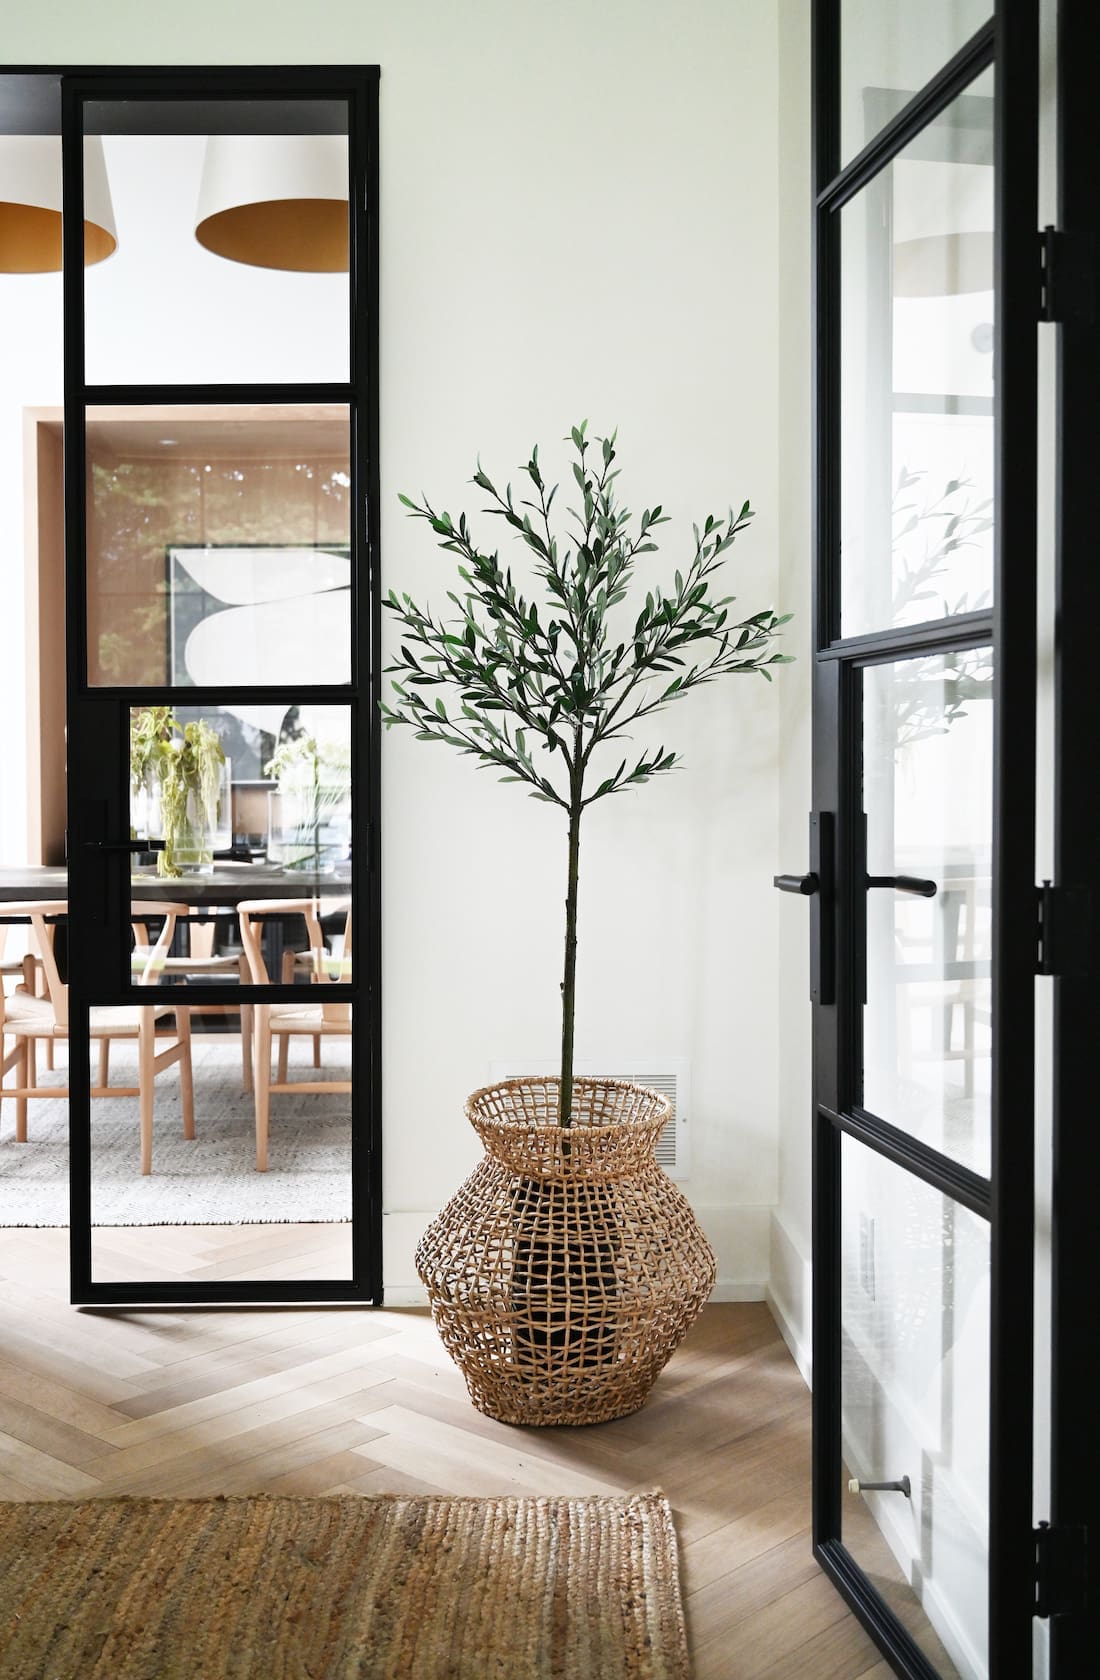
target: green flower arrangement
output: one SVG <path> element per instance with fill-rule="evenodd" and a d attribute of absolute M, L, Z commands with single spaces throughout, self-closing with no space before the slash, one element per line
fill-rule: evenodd
<path fill-rule="evenodd" d="M 169 707 L 147 707 L 131 712 L 130 741 L 130 776 L 132 792 L 157 789 L 163 828 L 163 846 L 157 853 L 157 873 L 161 878 L 178 879 L 183 873 L 182 862 L 204 864 L 212 861 L 210 837 L 217 823 L 222 769 L 227 759 L 216 731 L 202 718 L 181 726 Z"/>

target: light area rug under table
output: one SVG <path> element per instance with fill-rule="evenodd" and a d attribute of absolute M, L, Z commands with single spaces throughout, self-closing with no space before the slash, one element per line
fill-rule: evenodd
<path fill-rule="evenodd" d="M 269 1171 L 255 1171 L 254 1098 L 242 1092 L 239 1040 L 196 1041 L 193 1048 L 196 1139 L 183 1139 L 179 1082 L 174 1069 L 155 1083 L 153 1173 L 140 1175 L 137 1097 L 97 1098 L 91 1104 L 92 1170 L 92 1223 L 97 1226 L 343 1222 L 351 1219 L 351 1097 L 339 1094 L 280 1093 L 272 1098 Z M 28 1142 L 19 1145 L 14 1139 L 14 1101 L 0 1103 L 0 1227 L 48 1227 L 69 1225 L 68 1100 L 44 1098 L 28 1103 Z M 111 1081 L 118 1085 L 136 1084 L 136 1053 L 131 1045 L 112 1045 Z M 350 1041 L 333 1038 L 324 1044 L 325 1076 L 349 1078 Z M 310 1040 L 291 1046 L 291 1077 L 309 1078 Z M 52 1073 L 41 1069 L 40 1084 L 65 1084 L 65 1069 Z"/>
<path fill-rule="evenodd" d="M 672 1516 L 664 1496 L 654 1493 L 619 1497 L 556 1498 L 334 1497 L 323 1498 L 115 1499 L 70 1503 L 8 1503 L 0 1506 L 0 1622 L 5 1680 L 78 1676 L 83 1680 L 400 1680 L 687 1680 L 688 1663 Z"/>

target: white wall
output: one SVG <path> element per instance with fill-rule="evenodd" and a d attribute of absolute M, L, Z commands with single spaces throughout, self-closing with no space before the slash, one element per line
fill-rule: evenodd
<path fill-rule="evenodd" d="M 791 648 L 799 662 L 786 670 L 780 698 L 782 749 L 778 790 L 780 855 L 784 872 L 808 869 L 808 815 L 811 804 L 810 719 L 812 636 L 809 607 L 812 569 L 810 486 L 811 440 L 811 276 L 810 55 L 808 0 L 784 0 L 779 12 L 780 122 L 778 165 L 780 318 L 783 324 L 779 368 L 778 452 L 781 490 L 779 538 L 780 598 L 802 609 L 790 628 Z M 811 1120 L 808 919 L 806 901 L 783 895 L 779 900 L 777 1007 L 779 1026 L 778 1107 L 779 1196 L 770 1231 L 769 1300 L 805 1375 L 810 1369 Z"/>
<path fill-rule="evenodd" d="M 795 312 L 783 325 L 797 340 L 806 301 L 798 283 L 779 294 L 777 17 L 790 46 L 804 28 L 805 8 L 751 0 L 700 0 L 673 9 L 660 0 L 522 6 L 511 0 L 395 4 L 334 0 L 310 9 L 264 0 L 97 6 L 50 2 L 7 19 L 3 52 L 7 63 L 367 62 L 381 64 L 382 580 L 439 599 L 450 564 L 399 511 L 396 491 L 425 489 L 452 511 L 479 504 L 467 483 L 477 453 L 502 478 L 539 439 L 550 463 L 569 424 L 587 415 L 597 431 L 619 424 L 625 491 L 632 504 L 665 503 L 668 568 L 685 553 L 691 518 L 749 495 L 760 515 L 732 561 L 732 584 L 750 611 L 775 602 L 797 609 L 799 647 L 805 631 L 802 539 L 794 534 L 787 502 L 804 494 L 805 440 L 781 452 L 778 367 L 780 298 Z M 769 880 L 778 866 L 776 776 L 780 709 L 789 672 L 772 688 L 758 680 L 711 688 L 668 715 L 664 738 L 684 751 L 687 768 L 675 778 L 592 811 L 582 853 L 578 1055 L 688 1055 L 693 1068 L 693 1176 L 686 1188 L 719 1252 L 720 1291 L 760 1295 L 769 1271 L 769 1215 L 777 1197 L 777 909 Z M 497 1059 L 554 1053 L 565 842 L 558 816 L 447 755 L 395 733 L 384 753 L 385 1269 L 391 1300 L 414 1286 L 412 1252 L 419 1230 L 477 1159 L 460 1103 Z M 16 611 L 20 541 L 10 482 L 3 481 L 3 590 Z M 6 406 L 56 400 L 56 365 L 4 380 Z M 3 828 L 4 857 L 18 859 L 21 837 L 14 819 Z M 797 560 L 779 586 L 780 537 Z M 18 685 L 18 657 L 8 661 L 6 705 Z"/>

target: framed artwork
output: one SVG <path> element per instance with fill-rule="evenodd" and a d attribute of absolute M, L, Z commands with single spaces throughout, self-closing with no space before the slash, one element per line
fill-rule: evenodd
<path fill-rule="evenodd" d="M 170 545 L 166 551 L 168 674 L 172 687 L 259 685 L 347 685 L 350 681 L 351 613 L 351 566 L 348 546 L 292 545 Z"/>
<path fill-rule="evenodd" d="M 350 557 L 347 545 L 296 545 L 171 545 L 166 550 L 168 674 L 171 687 L 183 691 L 193 686 L 347 684 L 350 680 L 351 608 Z M 234 785 L 254 783 L 265 795 L 271 784 L 262 773 L 287 730 L 298 729 L 297 708 L 278 703 L 221 707 L 215 716 L 180 704 L 173 708 L 182 724 L 205 714 L 216 729 L 232 765 Z"/>

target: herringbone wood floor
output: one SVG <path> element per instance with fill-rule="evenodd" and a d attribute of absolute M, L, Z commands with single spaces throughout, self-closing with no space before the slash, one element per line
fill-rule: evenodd
<path fill-rule="evenodd" d="M 629 1419 L 585 1430 L 523 1431 L 494 1423 L 475 1412 L 424 1311 L 278 1310 L 79 1312 L 67 1305 L 67 1233 L 54 1230 L 0 1231 L 0 1498 L 83 1498 L 100 1494 L 193 1495 L 212 1493 L 441 1491 L 470 1494 L 584 1494 L 663 1486 L 675 1509 L 697 1680 L 887 1680 L 889 1670 L 811 1558 L 809 1539 L 809 1395 L 764 1305 L 711 1305 L 665 1372 L 645 1409 Z M 324 1227 L 179 1228 L 157 1235 L 157 1262 L 189 1276 L 324 1274 Z M 120 1243 L 149 1243 L 147 1235 L 120 1232 Z"/>

